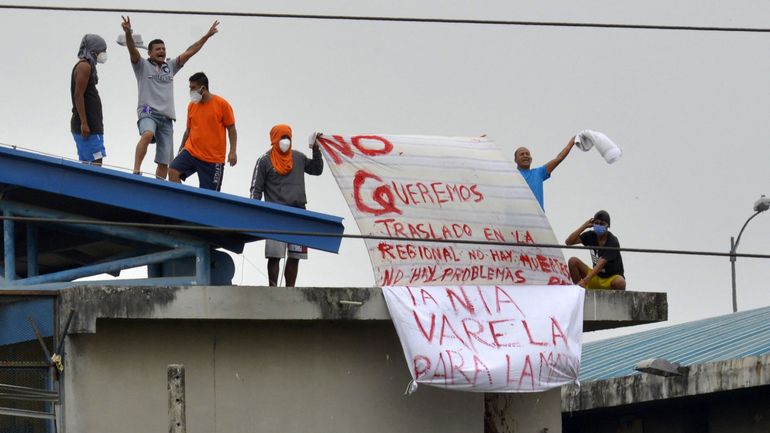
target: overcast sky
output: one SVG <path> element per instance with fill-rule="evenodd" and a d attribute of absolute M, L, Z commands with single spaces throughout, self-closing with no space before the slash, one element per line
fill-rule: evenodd
<path fill-rule="evenodd" d="M 608 166 L 597 153 L 574 150 L 545 185 L 545 211 L 560 242 L 599 208 L 612 214 L 612 229 L 624 247 L 728 252 L 730 235 L 735 237 L 761 194 L 770 194 L 770 129 L 767 125 L 770 90 L 770 34 L 304 20 L 146 14 L 132 14 L 133 28 L 147 40 L 164 38 L 169 56 L 175 56 L 205 33 L 215 18 L 221 20 L 220 31 L 180 72 L 175 83 L 177 117 L 184 120 L 188 98 L 187 77 L 200 70 L 209 75 L 211 91 L 227 99 L 234 108 L 239 136 L 239 165 L 226 168 L 222 191 L 246 197 L 256 157 L 268 150 L 270 126 L 287 122 L 295 128 L 295 148 L 307 152 L 306 137 L 313 131 L 348 134 L 370 133 L 472 136 L 487 134 L 512 159 L 515 148 L 528 145 L 538 166 L 555 156 L 574 133 L 587 128 L 603 131 L 624 149 L 623 159 Z M 76 159 L 76 148 L 69 132 L 71 72 L 83 33 L 97 33 L 108 41 L 109 61 L 98 69 L 105 116 L 106 164 L 131 167 L 136 140 L 136 84 L 126 49 L 114 43 L 121 30 L 120 13 L 49 12 L 2 9 L 0 13 L 0 31 L 4 60 L 0 65 L 3 101 L 0 105 L 0 142 Z M 763 1 L 568 1 L 404 2 L 382 1 L 187 1 L 163 1 L 163 9 L 259 12 L 713 26 L 766 27 L 770 3 Z M 624 253 L 628 290 L 668 292 L 670 324 L 731 312 L 730 265 L 727 258 Z M 300 266 L 298 286 L 371 286 L 374 280 L 362 240 L 344 240 L 339 255 L 315 252 Z M 770 261 L 741 258 L 737 263 L 739 310 L 770 305 Z M 320 177 L 307 177 L 309 209 L 344 217 L 347 234 L 359 232 L 329 170 Z M 247 245 L 245 256 L 235 256 L 237 285 L 267 285 L 262 242 Z M 770 211 L 752 220 L 743 236 L 738 252 L 770 254 Z M 18 1 L 12 4 L 94 7 L 94 2 Z M 157 1 L 133 1 L 131 8 L 159 8 Z M 125 7 L 126 2 L 104 1 L 98 7 Z M 174 128 L 177 147 L 185 125 Z M 155 171 L 150 156 L 142 170 Z M 577 253 L 586 262 L 587 252 Z"/>

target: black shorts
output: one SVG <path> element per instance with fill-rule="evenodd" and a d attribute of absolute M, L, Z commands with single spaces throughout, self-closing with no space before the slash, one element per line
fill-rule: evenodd
<path fill-rule="evenodd" d="M 192 156 L 188 151 L 183 149 L 174 159 L 169 166 L 180 173 L 180 178 L 184 181 L 188 177 L 194 173 L 198 173 L 199 187 L 201 188 L 220 191 L 223 177 L 224 167 L 224 163 L 213 163 L 202 161 Z"/>

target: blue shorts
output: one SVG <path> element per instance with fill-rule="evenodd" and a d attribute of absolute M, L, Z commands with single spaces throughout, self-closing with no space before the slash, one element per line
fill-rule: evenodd
<path fill-rule="evenodd" d="M 224 163 L 211 163 L 200 160 L 191 155 L 187 150 L 182 149 L 170 164 L 170 168 L 180 172 L 180 177 L 183 181 L 193 173 L 197 173 L 199 181 L 199 187 L 205 189 L 220 191 L 223 177 L 224 167 Z"/>
<path fill-rule="evenodd" d="M 147 131 L 153 132 L 154 136 L 151 142 L 156 143 L 156 153 L 154 161 L 158 164 L 162 164 L 169 165 L 173 158 L 173 121 L 168 117 L 155 113 L 148 113 L 142 112 L 137 122 L 139 133 L 142 134 Z"/>
<path fill-rule="evenodd" d="M 75 142 L 77 147 L 79 161 L 90 162 L 104 158 L 106 155 L 106 151 L 104 145 L 104 138 L 103 134 L 92 134 L 85 140 L 80 133 L 72 133 Z"/>

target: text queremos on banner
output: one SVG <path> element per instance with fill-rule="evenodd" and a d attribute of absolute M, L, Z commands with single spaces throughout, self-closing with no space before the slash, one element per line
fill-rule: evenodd
<path fill-rule="evenodd" d="M 501 243 L 558 244 L 548 221 L 527 185 L 510 160 L 506 159 L 494 143 L 486 138 L 457 138 L 422 136 L 372 135 L 345 136 L 339 135 L 322 135 L 317 140 L 332 172 L 349 206 L 362 234 L 393 237 L 404 240 L 365 240 L 377 286 L 395 285 L 532 284 L 541 285 L 570 284 L 568 269 L 560 249 L 501 245 L 458 244 L 453 241 L 489 241 Z M 419 242 L 420 238 L 447 242 Z"/>

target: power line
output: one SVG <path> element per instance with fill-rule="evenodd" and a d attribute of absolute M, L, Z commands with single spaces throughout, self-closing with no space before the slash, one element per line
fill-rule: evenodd
<path fill-rule="evenodd" d="M 770 259 L 770 255 L 743 253 L 729 253 L 687 250 L 676 250 L 618 247 L 550 244 L 538 244 L 514 242 L 503 242 L 468 240 L 428 239 L 370 235 L 333 234 L 317 232 L 287 231 L 273 230 L 259 230 L 247 228 L 225 228 L 190 225 L 144 223 L 111 221 L 91 219 L 56 219 L 32 217 L 8 216 L 0 215 L 0 221 L 6 220 L 35 223 L 102 225 L 142 228 L 161 229 L 171 229 L 185 231 L 236 233 L 267 234 L 339 238 L 371 240 L 384 240 L 404 242 L 439 243 L 447 243 L 477 245 L 521 247 L 553 249 L 602 250 L 643 253 L 705 256 Z M 59 156 L 0 142 L 0 146 L 6 146 L 16 149 L 22 149 L 65 160 L 66 158 Z M 129 170 L 123 167 L 113 166 L 125 170 Z"/>
<path fill-rule="evenodd" d="M 495 246 L 553 249 L 596 250 L 605 250 L 625 252 L 684 255 L 725 257 L 770 259 L 770 255 L 765 254 L 729 253 L 705 251 L 657 249 L 618 247 L 547 244 L 470 240 L 420 239 L 373 235 L 336 234 L 317 232 L 275 230 L 262 230 L 247 228 L 227 228 L 190 225 L 127 222 L 111 221 L 91 219 L 63 219 L 32 217 L 8 216 L 0 216 L 0 220 L 6 220 L 30 223 L 65 224 L 88 225 L 101 225 L 125 227 L 158 229 L 220 233 L 250 233 L 256 235 L 265 234 L 336 238 L 392 241 L 397 242 L 441 243 L 448 244 Z"/>
<path fill-rule="evenodd" d="M 507 26 L 560 27 L 618 29 L 653 30 L 686 31 L 724 32 L 770 33 L 770 28 L 705 26 L 662 25 L 627 24 L 611 23 L 592 23 L 545 21 L 501 20 L 432 18 L 337 15 L 303 14 L 211 11 L 153 9 L 127 9 L 87 7 L 38 6 L 22 5 L 0 5 L 0 9 L 38 10 L 72 12 L 104 12 L 126 14 L 157 14 L 223 16 L 286 19 L 321 20 L 352 21 L 391 22 L 416 23 L 453 24 Z"/>

